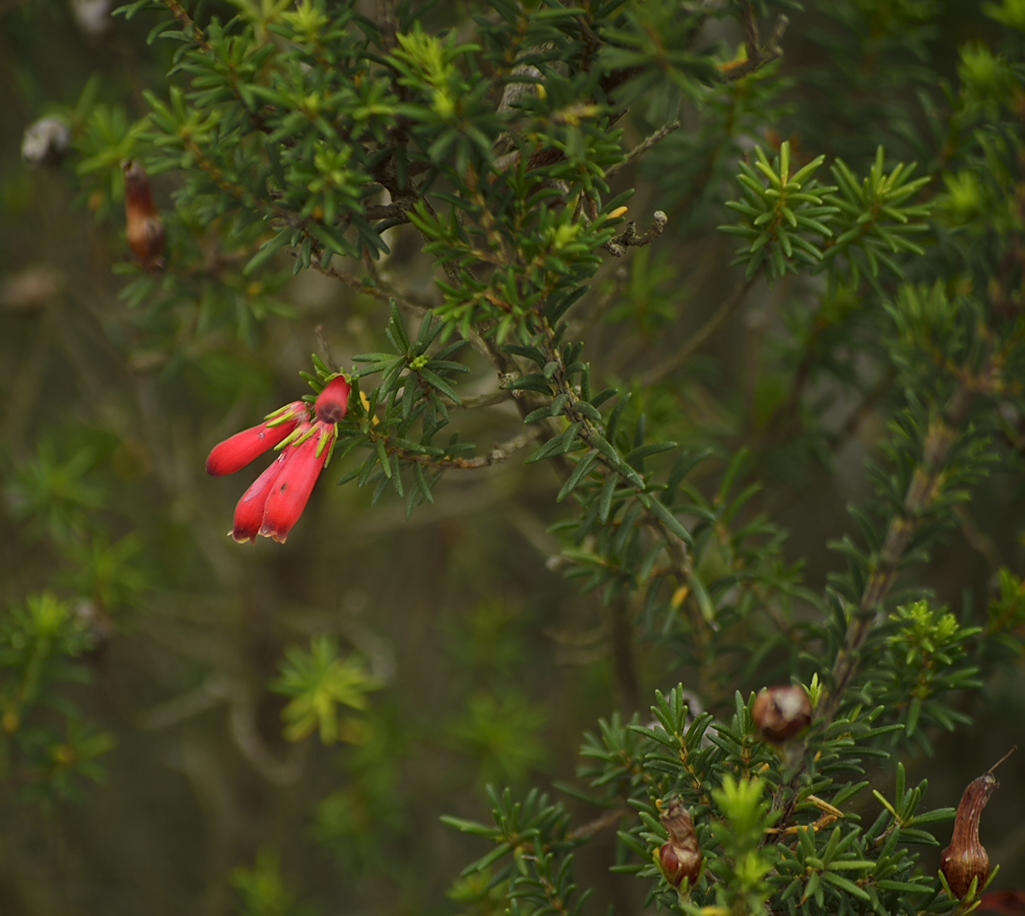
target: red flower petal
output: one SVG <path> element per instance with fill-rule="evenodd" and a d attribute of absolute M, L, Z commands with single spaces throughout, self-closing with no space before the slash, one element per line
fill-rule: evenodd
<path fill-rule="evenodd" d="M 232 536 L 236 542 L 244 543 L 255 539 L 260 529 L 268 496 L 285 463 L 285 453 L 282 453 L 256 480 L 243 495 L 236 506 Z"/>
<path fill-rule="evenodd" d="M 341 421 L 347 413 L 351 389 L 349 383 L 342 377 L 337 377 L 327 384 L 316 400 L 314 409 L 317 420 L 329 423 L 336 423 Z"/>
<path fill-rule="evenodd" d="M 302 515 L 318 479 L 329 457 L 335 436 L 333 424 L 319 422 L 309 425 L 312 435 L 295 445 L 289 446 L 283 454 L 284 465 L 274 483 L 266 502 L 259 534 L 283 543 Z"/>
<path fill-rule="evenodd" d="M 208 457 L 206 464 L 207 473 L 218 477 L 237 472 L 285 439 L 308 414 L 306 405 L 299 400 L 270 415 L 270 419 L 261 424 L 238 433 L 215 446 Z"/>

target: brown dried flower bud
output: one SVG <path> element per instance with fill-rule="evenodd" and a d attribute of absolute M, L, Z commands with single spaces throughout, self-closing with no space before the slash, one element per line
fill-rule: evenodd
<path fill-rule="evenodd" d="M 753 721 L 764 739 L 771 742 L 780 743 L 794 736 L 809 726 L 812 718 L 811 704 L 806 692 L 801 686 L 778 686 L 763 689 L 756 698 L 752 712 Z"/>
<path fill-rule="evenodd" d="M 965 790 L 957 811 L 951 843 L 941 854 L 941 868 L 953 893 L 961 900 L 968 892 L 973 879 L 977 879 L 977 887 L 982 887 L 989 875 L 990 869 L 989 857 L 979 838 L 979 827 L 981 814 L 991 795 L 998 785 L 997 779 L 988 773 L 971 782 Z"/>
<path fill-rule="evenodd" d="M 983 887 L 990 874 L 990 865 L 988 853 L 981 843 L 979 833 L 981 815 L 991 796 L 1000 784 L 992 772 L 1017 749 L 1013 748 L 985 774 L 970 782 L 964 791 L 956 813 L 951 843 L 941 854 L 941 869 L 953 894 L 960 900 L 968 894 L 974 879 L 978 890 Z"/>
<path fill-rule="evenodd" d="M 691 815 L 681 801 L 675 799 L 661 818 L 661 822 L 669 834 L 669 841 L 660 848 L 658 855 L 658 864 L 667 881 L 675 887 L 679 886 L 686 877 L 692 886 L 699 877 L 703 861 L 703 857 Z"/>
<path fill-rule="evenodd" d="M 152 272 L 163 270 L 164 264 L 165 230 L 158 211 L 153 201 L 149 180 L 145 171 L 137 162 L 129 161 L 124 164 L 126 200 L 126 234 L 129 245 L 145 270 Z"/>

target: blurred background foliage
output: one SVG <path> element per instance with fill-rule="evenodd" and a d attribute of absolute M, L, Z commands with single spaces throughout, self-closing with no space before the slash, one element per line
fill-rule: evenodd
<path fill-rule="evenodd" d="M 440 481 L 433 502 L 408 518 L 399 499 L 371 508 L 368 490 L 333 486 L 334 466 L 289 543 L 239 546 L 224 536 L 239 486 L 202 473 L 209 446 L 305 390 L 297 374 L 315 349 L 348 366 L 354 354 L 381 349 L 385 311 L 380 300 L 312 272 L 267 283 L 242 274 L 246 256 L 208 244 L 201 224 L 170 246 L 198 246 L 203 255 L 172 296 L 131 266 L 123 234 L 121 161 L 134 152 L 133 122 L 149 109 L 142 93 L 163 84 L 173 48 L 146 39 L 157 18 L 89 18 L 109 4 L 0 0 L 0 283 L 2 563 L 0 913 L 249 914 L 494 912 L 474 878 L 454 881 L 471 847 L 438 821 L 443 812 L 481 818 L 487 782 L 520 787 L 573 774 L 583 727 L 614 710 L 646 709 L 652 689 L 701 682 L 701 667 L 671 642 L 642 641 L 631 671 L 609 649 L 618 613 L 562 577 L 557 476 L 514 460 Z M 915 160 L 931 175 L 959 138 L 929 136 L 932 111 L 948 106 L 957 80 L 981 87 L 1004 78 L 983 45 L 1008 27 L 971 2 L 844 0 L 792 12 L 780 59 L 683 115 L 689 122 L 617 176 L 615 188 L 637 187 L 630 213 L 666 212 L 669 225 L 655 243 L 602 266 L 593 293 L 600 318 L 586 329 L 587 353 L 603 377 L 629 382 L 667 358 L 666 341 L 685 341 L 732 291 L 724 271 L 735 244 L 707 227 L 730 221 L 737 156 L 787 137 L 801 162 L 820 152 L 868 172 L 881 143 L 891 163 Z M 817 313 L 787 306 L 822 291 L 811 277 L 762 284 L 669 384 L 635 385 L 633 407 L 666 437 L 731 453 L 749 446 L 747 466 L 763 488 L 757 505 L 788 533 L 781 556 L 817 588 L 836 564 L 825 543 L 850 527 L 845 506 L 868 493 L 865 463 L 879 443 L 892 394 L 885 365 L 867 383 L 861 370 L 876 327 L 858 314 L 858 289 L 834 290 Z M 955 519 L 961 533 L 939 552 L 928 579 L 941 604 L 974 606 L 981 625 L 991 597 L 1015 627 L 1023 605 L 1021 581 L 996 569 L 1025 570 L 1020 439 Z M 1020 641 L 1014 641 L 972 712 L 971 737 L 942 735 L 913 768 L 930 782 L 930 804 L 947 805 L 1020 734 L 1025 711 Z M 1025 836 L 1019 804 L 988 810 L 984 827 L 1005 888 L 1025 884 Z M 32 168 L 20 159 L 24 128 L 51 111 L 69 119 L 76 151 L 60 168 Z M 390 229 L 386 271 L 427 292 L 435 279 L 416 235 Z M 678 101 L 638 79 L 625 129 L 630 146 L 672 115 Z M 643 895 L 632 878 L 605 873 L 602 844 L 581 865 L 621 913 L 640 912 Z M 992 208 L 968 171 L 948 179 L 944 207 L 982 225 Z M 481 443 L 498 440 L 514 413 L 506 402 L 474 412 L 462 426 Z M 788 674 L 759 653 L 733 688 L 745 693 Z M 431 17 L 458 30 L 487 4 L 438 4 Z M 173 208 L 174 175 L 153 178 L 159 206 Z M 1021 754 L 1001 777 L 1020 787 L 1025 767 Z M 741 42 L 728 26 L 708 40 Z"/>

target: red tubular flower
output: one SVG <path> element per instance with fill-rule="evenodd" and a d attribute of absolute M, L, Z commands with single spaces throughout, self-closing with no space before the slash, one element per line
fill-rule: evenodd
<path fill-rule="evenodd" d="M 351 387 L 344 377 L 339 376 L 328 383 L 316 400 L 314 407 L 315 416 L 318 420 L 328 423 L 336 423 L 341 421 L 347 413 L 351 391 Z"/>
<path fill-rule="evenodd" d="M 237 472 L 288 437 L 301 421 L 307 420 L 309 416 L 307 405 L 301 401 L 295 401 L 281 408 L 268 416 L 264 423 L 238 433 L 214 447 L 206 462 L 207 473 L 217 477 Z"/>
<path fill-rule="evenodd" d="M 285 464 L 286 453 L 283 452 L 256 480 L 243 495 L 236 506 L 232 536 L 237 543 L 244 543 L 255 539 L 260 530 L 267 500 L 271 490 Z"/>
<path fill-rule="evenodd" d="M 283 454 L 283 465 L 275 479 L 266 500 L 259 534 L 284 544 L 293 527 L 297 524 L 307 504 L 318 479 L 330 456 L 336 435 L 335 424 L 318 420 L 314 423 L 305 424 L 296 431 L 294 444 L 288 446 Z"/>

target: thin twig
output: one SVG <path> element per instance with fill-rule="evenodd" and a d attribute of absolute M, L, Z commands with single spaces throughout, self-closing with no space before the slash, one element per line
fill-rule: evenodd
<path fill-rule="evenodd" d="M 962 505 L 957 505 L 952 511 L 968 544 L 985 559 L 992 569 L 996 570 L 1002 565 L 998 549 L 994 541 L 983 532 L 975 522 L 968 510 Z"/>
<path fill-rule="evenodd" d="M 213 49 L 201 27 L 197 24 L 177 0 L 164 0 L 165 5 L 182 27 L 188 31 L 196 43 L 206 54 L 213 55 Z M 270 133 L 270 129 L 260 114 L 251 108 L 243 96 L 239 88 L 237 75 L 232 71 L 230 82 L 232 92 L 256 129 L 263 133 Z"/>
<path fill-rule="evenodd" d="M 616 679 L 622 694 L 622 701 L 627 710 L 635 710 L 641 706 L 640 689 L 634 653 L 633 623 L 630 604 L 627 599 L 621 596 L 612 603 L 611 612 L 611 630 L 613 663 Z"/>
<path fill-rule="evenodd" d="M 325 356 L 327 365 L 334 371 L 340 371 L 340 366 L 334 357 L 329 341 L 328 342 L 323 324 L 317 324 L 314 330 L 315 336 L 321 351 Z"/>
<path fill-rule="evenodd" d="M 595 835 L 617 824 L 625 817 L 633 812 L 628 808 L 618 808 L 609 811 L 569 832 L 567 839 L 574 841 L 581 841 L 589 839 Z"/>
<path fill-rule="evenodd" d="M 628 247 L 639 247 L 648 245 L 664 232 L 669 219 L 663 210 L 656 210 L 653 214 L 653 221 L 650 227 L 642 233 L 637 232 L 635 221 L 630 221 L 624 231 L 619 235 L 607 242 L 604 247 L 615 256 L 620 257 L 625 254 Z"/>
<path fill-rule="evenodd" d="M 377 4 L 379 20 L 378 24 L 381 30 L 383 47 L 388 48 L 393 47 L 396 43 L 396 37 L 398 29 L 397 8 L 397 0 L 378 0 Z"/>
<path fill-rule="evenodd" d="M 748 3 L 744 14 L 746 59 L 742 61 L 732 62 L 721 67 L 720 71 L 724 80 L 730 82 L 738 80 L 754 72 L 782 55 L 780 43 L 789 23 L 788 17 L 782 14 L 777 17 L 771 36 L 764 45 L 760 39 L 756 15 L 753 3 Z"/>
<path fill-rule="evenodd" d="M 904 500 L 902 511 L 891 520 L 876 565 L 865 586 L 854 618 L 849 626 L 844 648 L 839 654 L 833 669 L 833 689 L 819 708 L 818 718 L 829 721 L 838 709 L 847 688 L 860 664 L 859 651 L 884 612 L 883 601 L 895 583 L 900 565 L 925 513 L 940 494 L 944 469 L 951 450 L 957 441 L 974 398 L 974 393 L 964 386 L 959 386 L 943 414 L 930 423 L 926 433 L 922 459 L 912 476 Z"/>
<path fill-rule="evenodd" d="M 461 406 L 466 409 L 470 409 L 496 405 L 511 399 L 512 395 L 510 391 L 504 388 L 501 388 L 473 397 L 462 399 Z"/>
<path fill-rule="evenodd" d="M 389 204 L 374 204 L 365 206 L 363 214 L 368 220 L 387 220 L 394 224 L 409 222 L 408 212 L 412 200 L 403 199 Z"/>
<path fill-rule="evenodd" d="M 838 450 L 844 446 L 848 440 L 856 434 L 861 425 L 885 394 L 891 389 L 896 373 L 892 366 L 887 366 L 879 380 L 839 426 L 837 430 L 830 438 L 830 445 L 834 450 Z"/>
<path fill-rule="evenodd" d="M 746 279 L 719 307 L 688 341 L 680 348 L 660 363 L 656 364 L 640 376 L 639 383 L 643 388 L 656 384 L 687 362 L 693 354 L 703 346 L 734 311 L 742 304 L 755 282 L 757 275 Z"/>
<path fill-rule="evenodd" d="M 212 48 L 202 30 L 177 0 L 164 0 L 165 5 L 175 18 L 192 36 L 194 41 L 207 53 L 212 53 Z"/>
<path fill-rule="evenodd" d="M 505 461 L 518 451 L 536 442 L 539 434 L 535 429 L 518 435 L 502 443 L 496 444 L 487 454 L 470 457 L 447 455 L 438 455 L 415 451 L 398 446 L 388 445 L 388 437 L 376 435 L 371 429 L 369 437 L 372 441 L 384 441 L 387 454 L 394 454 L 405 460 L 439 470 L 475 470 L 491 466 Z"/>
<path fill-rule="evenodd" d="M 623 161 L 612 166 L 604 173 L 607 179 L 622 169 L 677 130 L 682 126 L 682 120 L 677 119 L 662 126 L 652 133 L 631 150 Z"/>
<path fill-rule="evenodd" d="M 410 312 L 421 314 L 431 311 L 432 305 L 429 301 L 410 291 L 399 290 L 378 276 L 376 284 L 357 275 L 312 260 L 311 265 L 315 270 L 348 286 L 357 292 L 371 296 L 387 304 L 393 301 Z"/>
<path fill-rule="evenodd" d="M 1018 749 L 1018 745 L 1013 745 L 1006 753 L 987 770 L 987 775 L 992 775 L 994 771 L 1009 759 Z"/>
<path fill-rule="evenodd" d="M 579 392 L 566 376 L 554 329 L 543 316 L 540 320 L 547 357 L 558 367 L 551 378 L 559 394 L 566 399 L 564 415 L 577 426 L 581 440 L 595 451 L 597 462 L 606 469 L 606 473 L 613 474 L 629 482 L 641 477 L 639 473 L 630 469 L 616 452 L 609 454 L 603 431 L 580 407 L 581 399 Z M 651 508 L 651 501 L 659 498 L 651 495 L 641 496 L 644 486 L 639 484 L 637 497 L 643 508 L 643 525 L 656 537 L 662 541 L 672 563 L 671 571 L 682 585 L 693 580 L 693 567 L 688 544 L 669 527 L 664 516 L 669 510 L 664 506 L 661 513 Z M 560 473 L 567 476 L 572 470 L 572 464 L 562 456 L 556 456 Z M 526 404 L 519 404 L 521 411 Z"/>
<path fill-rule="evenodd" d="M 893 588 L 906 553 L 925 516 L 942 491 L 947 461 L 962 432 L 977 394 L 999 388 L 999 357 L 993 355 L 984 371 L 977 376 L 962 381 L 948 402 L 942 414 L 931 421 L 926 432 L 921 460 L 913 473 L 901 508 L 890 521 L 883 543 L 848 626 L 844 644 L 838 652 L 833 665 L 830 691 L 816 710 L 815 721 L 826 724 L 833 721 L 861 664 L 861 652 L 871 633 L 885 616 L 885 598 Z M 787 784 L 792 790 L 808 767 L 809 746 L 806 740 L 800 751 L 800 762 Z M 788 824 L 798 803 L 799 794 L 795 791 L 779 820 L 782 825 Z"/>

